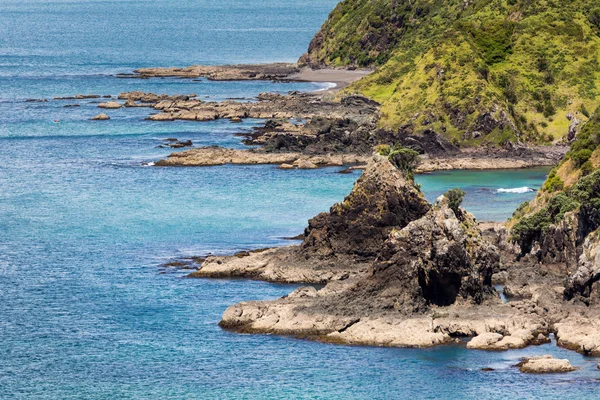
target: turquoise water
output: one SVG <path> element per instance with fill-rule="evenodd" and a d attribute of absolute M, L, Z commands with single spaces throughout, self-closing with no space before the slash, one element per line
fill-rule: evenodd
<path fill-rule="evenodd" d="M 313 90 L 319 85 L 299 84 L 189 82 L 185 80 L 118 80 L 110 75 L 144 66 L 204 63 L 293 60 L 301 53 L 336 1 L 61 1 L 3 0 L 0 4 L 0 399 L 238 398 L 593 398 L 599 389 L 594 361 L 550 345 L 502 353 L 467 351 L 461 345 L 422 350 L 335 346 L 284 337 L 233 334 L 216 326 L 225 307 L 241 300 L 277 298 L 296 287 L 241 280 L 189 280 L 180 272 L 163 273 L 159 265 L 174 258 L 286 244 L 282 237 L 300 234 L 309 218 L 345 197 L 358 175 L 343 175 L 330 168 L 313 171 L 281 171 L 271 166 L 229 166 L 205 168 L 155 168 L 142 165 L 168 155 L 169 150 L 157 148 L 167 136 L 193 140 L 198 145 L 242 146 L 236 134 L 261 122 L 248 120 L 241 126 L 222 121 L 201 124 L 190 122 L 163 123 L 144 121 L 149 109 L 107 111 L 113 118 L 106 123 L 87 120 L 98 112 L 94 100 L 78 101 L 79 108 L 63 108 L 72 102 L 25 103 L 23 99 L 91 93 L 115 95 L 128 89 L 170 93 L 195 93 L 217 99 L 254 96 L 261 91 Z M 517 204 L 534 194 L 495 194 L 496 188 L 540 187 L 545 171 L 527 171 L 438 173 L 417 178 L 429 199 L 456 185 L 467 189 L 465 205 L 482 219 L 506 218 Z M 524 376 L 511 367 L 521 356 L 545 353 L 566 357 L 583 369 L 568 375 Z M 483 366 L 496 368 L 494 372 L 482 372 Z"/>
<path fill-rule="evenodd" d="M 439 171 L 431 174 L 417 175 L 415 181 L 421 185 L 427 199 L 432 202 L 439 196 L 451 189 L 456 187 L 460 188 L 466 192 L 462 206 L 475 215 L 479 220 L 488 221 L 503 221 L 509 218 L 520 203 L 533 199 L 536 191 L 540 189 L 549 172 L 550 168 L 546 167 L 537 167 L 539 168 L 490 171 Z"/>

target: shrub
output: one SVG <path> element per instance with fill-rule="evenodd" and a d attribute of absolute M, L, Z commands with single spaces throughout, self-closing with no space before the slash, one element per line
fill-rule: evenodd
<path fill-rule="evenodd" d="M 580 167 L 589 160 L 593 152 L 592 150 L 585 148 L 587 149 L 583 149 L 576 151 L 572 154 L 571 153 L 571 158 L 575 164 L 578 168 Z"/>
<path fill-rule="evenodd" d="M 448 199 L 449 207 L 453 210 L 456 215 L 460 215 L 459 207 L 462 203 L 464 199 L 465 193 L 464 191 L 458 188 L 454 188 L 445 193 L 445 197 Z"/>
<path fill-rule="evenodd" d="M 594 168 L 590 160 L 588 160 L 581 166 L 581 170 L 582 176 L 586 176 L 592 173 L 594 169 Z"/>
<path fill-rule="evenodd" d="M 389 156 L 390 153 L 392 149 L 391 148 L 389 145 L 385 145 L 381 144 L 376 146 L 375 151 L 379 154 L 383 156 Z"/>
<path fill-rule="evenodd" d="M 552 192 L 563 190 L 564 186 L 564 183 L 559 176 L 553 176 L 549 177 L 544 185 L 544 187 L 547 191 Z"/>
<path fill-rule="evenodd" d="M 413 171 L 417 164 L 418 160 L 419 153 L 414 150 L 400 146 L 395 146 L 390 152 L 388 156 L 389 159 L 392 164 L 409 178 L 412 179 L 413 175 Z"/>

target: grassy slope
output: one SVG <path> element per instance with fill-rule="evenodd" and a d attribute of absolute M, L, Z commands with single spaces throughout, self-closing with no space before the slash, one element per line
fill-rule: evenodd
<path fill-rule="evenodd" d="M 468 1 L 438 0 L 346 0 L 338 5 L 314 39 L 304 60 L 314 64 L 333 66 L 353 65 L 361 67 L 376 66 L 376 72 L 347 88 L 345 92 L 360 92 L 382 103 L 381 127 L 393 129 L 407 125 L 417 133 L 429 128 L 457 142 L 474 145 L 486 142 L 500 144 L 508 140 L 547 143 L 563 138 L 568 132 L 569 121 L 566 117 L 569 112 L 585 122 L 587 111 L 599 106 L 600 82 L 600 0 L 474 0 Z"/>

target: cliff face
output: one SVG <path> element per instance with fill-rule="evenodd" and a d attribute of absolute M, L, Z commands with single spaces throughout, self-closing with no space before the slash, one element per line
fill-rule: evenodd
<path fill-rule="evenodd" d="M 307 53 L 299 61 L 315 66 L 338 66 L 377 67 L 375 72 L 350 86 L 345 93 L 358 92 L 382 103 L 380 125 L 385 128 L 399 129 L 412 133 L 433 130 L 451 140 L 468 144 L 485 143 L 502 144 L 518 141 L 549 143 L 568 135 L 597 106 L 600 84 L 599 53 L 600 1 L 573 0 L 569 1 L 491 0 L 449 1 L 413 0 L 344 0 L 335 9 L 313 40 Z"/>
<path fill-rule="evenodd" d="M 565 295 L 567 299 L 577 298 L 587 303 L 600 297 L 600 259 L 597 254 L 600 242 L 600 116 L 597 111 L 585 125 L 571 146 L 569 151 L 559 165 L 553 169 L 543 187 L 533 201 L 522 205 L 511 220 L 513 239 L 520 247 L 522 257 L 533 258 L 540 263 L 540 269 L 550 269 L 557 266 L 561 267 L 567 281 Z"/>

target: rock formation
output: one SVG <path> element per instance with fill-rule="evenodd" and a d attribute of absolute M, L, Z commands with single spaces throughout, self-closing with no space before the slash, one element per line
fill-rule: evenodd
<path fill-rule="evenodd" d="M 409 222 L 422 216 L 429 210 L 429 206 L 421 193 L 416 189 L 411 181 L 407 179 L 384 157 L 376 155 L 369 164 L 363 175 L 359 178 L 351 192 L 342 203 L 334 205 L 328 213 L 323 213 L 310 220 L 301 245 L 248 253 L 236 256 L 224 257 L 209 257 L 200 270 L 192 275 L 196 277 L 241 276 L 280 282 L 304 282 L 325 283 L 331 280 L 340 279 L 344 280 L 359 273 L 364 273 L 373 261 L 391 232 L 405 227 Z"/>
<path fill-rule="evenodd" d="M 557 359 L 549 355 L 544 355 L 542 356 L 537 356 L 526 358 L 521 362 L 517 364 L 521 372 L 528 373 L 554 373 L 571 372 L 576 370 L 576 368 L 572 366 L 568 359 Z"/>

